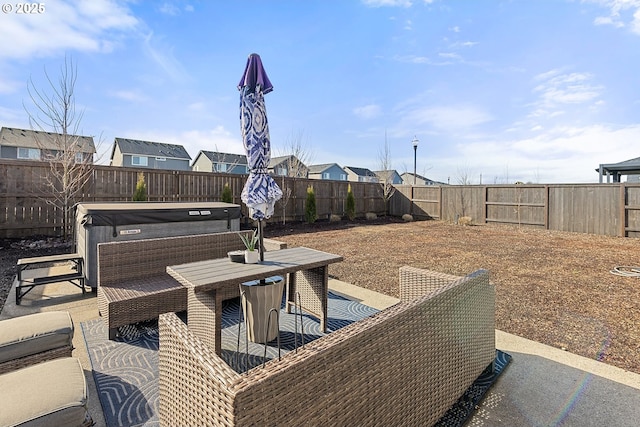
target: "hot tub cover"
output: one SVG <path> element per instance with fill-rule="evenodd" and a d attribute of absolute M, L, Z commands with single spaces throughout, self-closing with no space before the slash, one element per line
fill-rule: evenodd
<path fill-rule="evenodd" d="M 81 220 L 81 224 L 85 226 L 109 226 L 137 224 L 223 220 L 233 220 L 241 217 L 241 207 L 238 205 L 220 202 L 198 203 L 152 202 L 118 202 L 116 203 L 86 203 L 78 204 L 76 213 Z"/>

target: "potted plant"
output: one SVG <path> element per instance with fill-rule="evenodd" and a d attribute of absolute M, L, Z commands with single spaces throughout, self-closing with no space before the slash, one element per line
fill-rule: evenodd
<path fill-rule="evenodd" d="M 245 256 L 245 263 L 250 264 L 254 264 L 259 262 L 260 256 L 259 251 L 255 249 L 259 240 L 259 235 L 257 230 L 253 230 L 251 235 L 240 234 L 240 238 L 241 238 L 244 244 L 246 249 L 244 254 Z"/>

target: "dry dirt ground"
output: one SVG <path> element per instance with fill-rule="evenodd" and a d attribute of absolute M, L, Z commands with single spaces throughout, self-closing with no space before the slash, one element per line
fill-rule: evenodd
<path fill-rule="evenodd" d="M 456 275 L 464 275 L 477 269 L 488 269 L 496 286 L 496 327 L 504 331 L 635 372 L 640 374 L 640 278 L 616 276 L 609 271 L 617 266 L 640 266 L 640 240 L 513 227 L 484 225 L 462 226 L 436 221 L 422 221 L 411 223 L 350 224 L 344 221 L 340 227 L 323 230 L 320 226 L 303 228 L 268 227 L 264 236 L 279 238 L 292 246 L 304 246 L 342 255 L 345 261 L 330 266 L 330 274 L 343 281 L 398 297 L 398 267 L 408 265 Z"/>
<path fill-rule="evenodd" d="M 498 329 L 629 370 L 640 374 L 640 278 L 616 276 L 609 271 L 617 266 L 640 266 L 640 240 L 491 225 L 462 226 L 436 221 L 405 223 L 385 218 L 372 221 L 344 221 L 337 223 L 320 222 L 312 225 L 297 223 L 284 225 L 268 224 L 264 235 L 284 241 L 291 246 L 305 246 L 345 256 L 344 261 L 330 266 L 330 274 L 340 280 L 389 295 L 398 297 L 398 267 L 408 265 L 462 276 L 479 268 L 489 269 L 497 293 L 496 321 Z M 3 305 L 15 273 L 15 263 L 18 258 L 71 251 L 68 247 L 54 240 L 0 241 L 0 308 Z"/>

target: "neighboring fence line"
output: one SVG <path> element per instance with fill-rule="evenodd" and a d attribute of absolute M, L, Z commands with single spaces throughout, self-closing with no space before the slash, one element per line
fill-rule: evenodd
<path fill-rule="evenodd" d="M 454 222 L 460 217 L 467 216 L 472 218 L 475 223 L 511 224 L 545 229 L 625 237 L 640 237 L 640 184 L 617 183 L 609 184 L 485 185 L 453 186 L 398 186 L 390 207 L 390 213 L 394 215 L 410 213 L 419 218 L 431 218 Z"/>
<path fill-rule="evenodd" d="M 90 179 L 82 189 L 78 202 L 130 201 L 135 191 L 138 171 L 144 173 L 149 201 L 188 202 L 219 202 L 225 183 L 230 185 L 234 198 L 234 203 L 241 205 L 245 214 L 247 208 L 240 202 L 240 194 L 246 180 L 246 175 L 182 171 L 139 169 L 94 165 Z M 44 178 L 50 171 L 50 164 L 37 162 L 0 160 L 0 237 L 25 237 L 35 235 L 59 235 L 62 227 L 62 216 L 58 209 L 46 202 L 51 190 L 46 186 Z M 307 188 L 312 184 L 316 198 L 316 207 L 319 218 L 327 218 L 331 214 L 344 215 L 347 188 L 350 183 L 356 200 L 356 216 L 364 216 L 367 211 L 380 215 L 384 214 L 385 206 L 380 184 L 337 181 L 327 181 L 282 177 L 276 177 L 276 181 L 285 191 L 290 190 L 290 197 L 277 203 L 275 213 L 270 221 L 279 222 L 304 219 Z"/>

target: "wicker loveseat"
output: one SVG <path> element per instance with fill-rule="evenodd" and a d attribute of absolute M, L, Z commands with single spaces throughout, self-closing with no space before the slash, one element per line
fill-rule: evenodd
<path fill-rule="evenodd" d="M 203 344 L 174 313 L 160 315 L 159 377 L 160 381 L 160 422 L 162 426 L 195 426 L 210 425 L 233 426 L 301 426 L 305 425 L 360 426 L 423 426 L 434 425 L 495 358 L 495 292 L 487 271 L 480 270 L 462 278 L 404 266 L 400 270 L 401 303 L 309 343 L 297 352 L 292 352 L 244 374 L 238 374 L 210 349 Z"/>
<path fill-rule="evenodd" d="M 247 235 L 248 231 L 242 231 L 144 239 L 103 243 L 98 244 L 97 254 L 98 266 L 98 283 L 97 298 L 99 311 L 109 330 L 109 339 L 116 338 L 118 327 L 156 318 L 162 313 L 185 311 L 187 306 L 187 289 L 166 273 L 167 266 L 209 259 L 226 257 L 229 251 L 245 249 L 239 234 Z M 286 244 L 270 239 L 264 239 L 265 250 L 274 250 L 285 248 Z M 239 295 L 239 291 L 235 288 L 225 299 L 232 298 Z"/>

